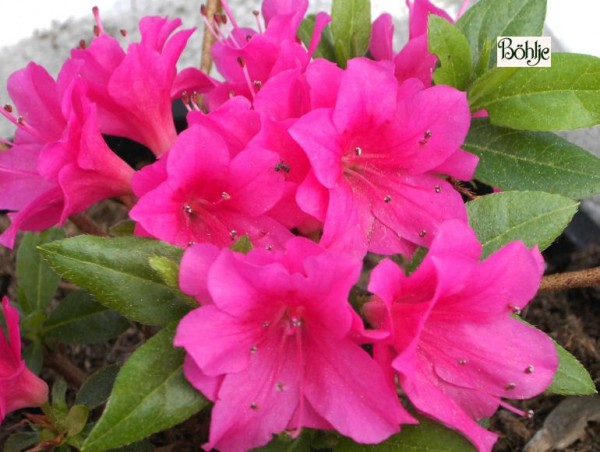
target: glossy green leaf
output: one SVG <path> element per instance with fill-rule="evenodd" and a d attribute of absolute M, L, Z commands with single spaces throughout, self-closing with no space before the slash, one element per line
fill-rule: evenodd
<path fill-rule="evenodd" d="M 107 238 L 88 236 L 79 236 L 40 247 L 42 255 L 56 271 L 93 295 L 102 304 L 126 317 L 144 324 L 163 325 L 170 321 L 179 319 L 190 309 L 183 299 L 180 291 L 168 286 L 151 266 L 149 260 L 152 256 L 163 256 L 178 263 L 182 254 L 181 249 L 156 240 L 134 237 Z"/>
<path fill-rule="evenodd" d="M 483 257 L 487 256 L 512 241 L 521 240 L 529 247 L 538 246 L 540 250 L 547 248 L 563 231 L 567 226 L 577 210 L 579 203 L 563 196 L 541 192 L 509 192 L 497 193 L 481 197 L 467 204 L 469 222 L 483 246 Z"/>
<path fill-rule="evenodd" d="M 480 157 L 475 177 L 486 184 L 506 190 L 522 190 L 541 191 L 558 194 L 576 199 L 586 197 L 600 193 L 600 159 L 576 145 L 552 133 L 544 133 L 526 132 L 493 126 L 485 119 L 475 119 L 462 148 Z"/>
<path fill-rule="evenodd" d="M 53 339 L 68 344 L 92 344 L 104 342 L 117 337 L 130 327 L 130 323 L 116 312 L 110 310 L 96 301 L 86 292 L 79 290 L 69 294 L 57 307 L 51 314 L 44 326 L 44 335 L 46 339 Z"/>
<path fill-rule="evenodd" d="M 495 62 L 495 50 L 490 54 L 485 53 L 486 41 L 491 42 L 491 48 L 495 49 L 497 36 L 538 36 L 542 34 L 546 11 L 546 0 L 480 0 L 466 11 L 464 15 L 458 20 L 456 25 L 465 35 L 470 45 L 474 63 L 493 66 Z"/>
<path fill-rule="evenodd" d="M 331 24 L 335 54 L 338 64 L 345 69 L 348 60 L 354 57 L 364 56 L 368 48 L 371 32 L 371 4 L 370 0 L 333 0 L 331 14 L 332 19 Z"/>
<path fill-rule="evenodd" d="M 563 53 L 552 53 L 552 67 L 544 68 L 493 68 L 474 81 L 469 90 L 468 95 L 472 111 L 487 109 L 491 124 L 523 130 L 542 131 L 565 130 L 592 126 L 600 124 L 600 59 L 594 56 Z"/>
<path fill-rule="evenodd" d="M 71 407 L 66 417 L 65 422 L 67 429 L 67 433 L 66 431 L 68 437 L 74 436 L 78 434 L 83 430 L 86 425 L 89 414 L 89 410 L 87 406 L 77 404 Z"/>
<path fill-rule="evenodd" d="M 47 264 L 41 257 L 37 247 L 42 244 L 65 238 L 65 234 L 62 230 L 50 229 L 39 234 L 29 233 L 25 234 L 20 244 L 17 254 L 17 260 L 16 267 L 19 291 L 22 296 L 19 301 L 25 313 L 30 313 L 36 310 L 43 311 L 54 297 L 60 278 Z"/>
<path fill-rule="evenodd" d="M 403 425 L 400 433 L 377 445 L 369 445 L 357 444 L 347 438 L 341 439 L 337 447 L 333 448 L 335 452 L 394 452 L 398 451 L 407 452 L 474 452 L 476 449 L 469 441 L 456 432 L 423 417 L 419 417 L 419 425 Z"/>
<path fill-rule="evenodd" d="M 110 235 L 115 237 L 128 236 L 133 236 L 136 224 L 133 220 L 124 220 L 110 227 L 109 230 Z"/>
<path fill-rule="evenodd" d="M 38 432 L 17 432 L 19 433 L 14 433 L 7 438 L 3 445 L 3 452 L 21 452 L 29 449 L 37 444 L 40 440 Z"/>
<path fill-rule="evenodd" d="M 101 405 L 107 401 L 111 392 L 117 375 L 120 369 L 120 367 L 116 365 L 111 365 L 96 372 L 87 379 L 78 392 L 75 400 L 77 404 L 84 405 L 91 409 Z"/>
<path fill-rule="evenodd" d="M 34 374 L 39 375 L 43 367 L 44 355 L 44 351 L 43 346 L 41 340 L 38 338 L 28 344 L 24 346 L 23 353 L 23 358 L 26 362 L 27 368 L 31 370 Z"/>
<path fill-rule="evenodd" d="M 438 56 L 441 66 L 434 71 L 433 79 L 436 84 L 443 84 L 453 86 L 461 90 L 465 90 L 468 84 L 470 78 L 472 67 L 472 60 L 468 41 L 461 31 L 454 25 L 438 16 L 432 14 L 429 16 L 428 33 L 428 43 L 430 52 Z"/>
<path fill-rule="evenodd" d="M 552 383 L 546 392 L 563 395 L 589 395 L 597 392 L 593 381 L 589 373 L 579 361 L 570 353 L 557 343 L 555 343 L 559 358 L 559 366 Z"/>
<path fill-rule="evenodd" d="M 162 330 L 134 352 L 118 374 L 113 390 L 103 414 L 83 445 L 82 451 L 101 451 L 126 445 L 140 440 L 152 434 L 171 427 L 187 419 L 209 404 L 185 379 L 182 369 L 185 352 L 181 349 L 175 348 L 172 343 L 176 324 L 173 323 Z"/>
<path fill-rule="evenodd" d="M 327 25 L 323 31 L 318 46 L 313 55 L 314 58 L 323 58 L 336 63 L 336 56 L 333 41 L 333 36 L 331 30 L 331 26 Z M 302 41 L 306 48 L 308 48 L 313 35 L 315 24 L 315 14 L 310 14 L 301 23 L 297 33 L 298 37 Z"/>

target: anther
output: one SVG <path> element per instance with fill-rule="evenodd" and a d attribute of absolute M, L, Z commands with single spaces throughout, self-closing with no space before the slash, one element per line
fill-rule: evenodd
<path fill-rule="evenodd" d="M 424 229 L 419 232 L 419 237 L 423 238 L 424 237 L 427 235 L 427 231 Z"/>
<path fill-rule="evenodd" d="M 24 117 L 22 116 L 18 116 L 17 121 L 18 124 L 20 125 L 24 125 L 25 121 Z"/>
<path fill-rule="evenodd" d="M 291 323 L 292 327 L 298 328 L 299 327 L 302 325 L 302 320 L 297 318 L 292 318 Z"/>
<path fill-rule="evenodd" d="M 435 187 L 435 191 L 436 193 L 440 193 L 441 191 L 441 187 L 440 185 L 436 185 Z"/>
<path fill-rule="evenodd" d="M 521 308 L 513 304 L 509 304 L 509 306 L 508 306 L 512 313 L 516 315 L 520 315 L 522 311 Z"/>
<path fill-rule="evenodd" d="M 83 39 L 82 38 L 79 42 L 78 48 L 84 50 L 87 48 L 87 44 L 85 40 Z"/>
<path fill-rule="evenodd" d="M 534 371 L 535 370 L 533 365 L 529 365 L 525 370 L 525 373 L 530 374 L 532 374 Z"/>
<path fill-rule="evenodd" d="M 282 392 L 285 388 L 284 384 L 282 382 L 278 382 L 276 385 L 276 389 L 278 392 Z"/>
<path fill-rule="evenodd" d="M 258 406 L 256 402 L 251 402 L 250 404 L 250 408 L 253 410 L 258 410 Z"/>
<path fill-rule="evenodd" d="M 193 210 L 191 206 L 189 204 L 185 204 L 183 207 L 184 212 L 189 215 L 191 215 L 193 214 Z"/>
<path fill-rule="evenodd" d="M 195 245 L 195 242 L 193 241 L 188 241 L 188 244 L 186 245 L 190 246 Z"/>
<path fill-rule="evenodd" d="M 433 133 L 429 130 L 426 130 L 424 134 L 424 138 L 427 139 L 431 138 L 432 134 Z"/>
<path fill-rule="evenodd" d="M 231 239 L 235 239 L 236 236 L 237 238 L 238 233 L 237 231 L 232 229 L 229 234 L 231 238 Z"/>
<path fill-rule="evenodd" d="M 390 203 L 392 201 L 392 197 L 390 195 L 386 195 L 384 198 L 384 203 Z"/>
<path fill-rule="evenodd" d="M 127 30 L 123 29 L 120 29 L 119 31 L 121 35 L 121 36 L 126 37 L 127 35 Z"/>
<path fill-rule="evenodd" d="M 227 16 L 224 14 L 220 14 L 222 15 L 216 15 L 220 17 L 221 22 L 223 25 L 227 24 L 228 20 Z"/>
<path fill-rule="evenodd" d="M 253 10 L 252 13 L 255 17 L 258 17 L 260 14 L 261 13 L 257 10 Z"/>
<path fill-rule="evenodd" d="M 9 113 L 12 113 L 13 112 L 13 108 L 12 105 L 8 104 L 5 104 L 3 107 L 3 109 Z"/>
<path fill-rule="evenodd" d="M 272 249 L 272 245 L 268 245 L 264 248 L 268 251 L 271 251 Z"/>
<path fill-rule="evenodd" d="M 459 359 L 458 362 L 459 365 L 465 365 L 467 364 L 467 360 L 465 359 Z"/>
<path fill-rule="evenodd" d="M 253 84 L 257 91 L 261 89 L 262 87 L 262 82 L 259 80 L 255 80 L 253 83 Z"/>
<path fill-rule="evenodd" d="M 362 154 L 362 148 L 358 147 L 357 146 L 354 150 L 355 155 L 357 156 L 361 156 Z"/>
<path fill-rule="evenodd" d="M 532 411 L 531 409 L 526 412 L 526 417 L 529 419 L 533 418 L 534 414 L 535 414 L 533 410 Z"/>
<path fill-rule="evenodd" d="M 275 166 L 275 171 L 278 172 L 283 171 L 287 173 L 291 172 L 290 171 L 290 166 L 288 165 L 283 161 L 282 161 Z"/>
<path fill-rule="evenodd" d="M 248 35 L 245 36 L 246 41 L 249 42 L 252 38 L 252 36 L 248 34 Z"/>
<path fill-rule="evenodd" d="M 506 390 L 512 390 L 516 388 L 516 384 L 513 382 L 511 382 L 506 385 Z"/>
<path fill-rule="evenodd" d="M 270 326 L 270 322 L 269 321 L 266 321 L 262 322 L 262 327 L 264 328 L 268 328 Z"/>
<path fill-rule="evenodd" d="M 94 25 L 93 29 L 93 33 L 96 37 L 100 36 L 100 29 L 98 25 Z"/>
<path fill-rule="evenodd" d="M 200 8 L 200 12 L 202 16 L 206 17 L 207 15 L 207 8 L 205 4 L 201 4 Z"/>
<path fill-rule="evenodd" d="M 251 353 L 254 354 L 256 353 L 258 349 L 256 345 L 253 345 L 250 350 Z"/>
<path fill-rule="evenodd" d="M 238 63 L 240 67 L 244 68 L 245 66 L 245 62 L 243 58 L 242 57 L 238 57 L 237 59 L 237 63 Z"/>
<path fill-rule="evenodd" d="M 226 192 L 222 192 L 221 197 L 224 200 L 229 200 L 231 199 L 231 195 L 230 194 Z"/>

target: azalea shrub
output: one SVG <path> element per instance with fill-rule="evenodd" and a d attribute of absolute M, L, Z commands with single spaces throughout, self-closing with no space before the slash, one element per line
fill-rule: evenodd
<path fill-rule="evenodd" d="M 600 58 L 554 52 L 550 68 L 496 68 L 494 45 L 498 36 L 539 36 L 543 31 L 545 0 L 481 0 L 454 18 L 427 0 L 409 0 L 409 40 L 399 51 L 393 47 L 394 27 L 389 13 L 372 20 L 368 0 L 333 0 L 332 11 L 307 16 L 308 1 L 264 0 L 254 28 L 240 27 L 225 0 L 217 12 L 203 5 L 200 12 L 215 42 L 210 53 L 219 77 L 193 67 L 177 70 L 177 61 L 195 30 L 180 30 L 181 20 L 147 16 L 140 21 L 141 40 L 127 45 L 105 31 L 97 8 L 93 38 L 72 51 L 56 78 L 34 62 L 8 78 L 9 103 L 0 111 L 17 129 L 0 154 L 0 206 L 11 220 L 0 240 L 8 248 L 20 243 L 17 255 L 18 288 L 11 302 L 3 297 L 4 334 L 0 334 L 0 420 L 24 406 L 29 430 L 10 435 L 3 450 L 44 449 L 96 451 L 126 447 L 148 447 L 148 437 L 192 418 L 210 424 L 193 442 L 207 450 L 405 450 L 491 451 L 499 436 L 485 427 L 498 408 L 531 417 L 516 402 L 544 393 L 576 395 L 595 393 L 593 380 L 573 356 L 519 316 L 537 292 L 545 267 L 541 252 L 563 232 L 578 208 L 577 199 L 599 193 L 600 159 L 551 132 L 600 125 Z M 146 338 L 121 365 L 100 369 L 78 387 L 44 371 L 65 345 L 111 342 L 132 327 Z M 81 213 L 104 199 L 127 211 L 128 219 L 104 231 Z M 132 164 L 111 142 L 116 136 L 144 147 Z M 62 227 L 70 219 L 87 233 L 67 238 Z M 173 103 L 186 107 L 185 124 L 175 127 Z M 67 281 L 65 299 L 55 299 L 60 276 Z"/>

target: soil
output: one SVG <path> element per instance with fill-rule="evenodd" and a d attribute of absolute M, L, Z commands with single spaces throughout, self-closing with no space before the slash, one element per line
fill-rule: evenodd
<path fill-rule="evenodd" d="M 578 358 L 590 372 L 596 384 L 600 383 L 600 288 L 574 289 L 562 292 L 539 294 L 522 314 L 523 318 L 546 332 Z M 542 426 L 546 418 L 565 397 L 543 395 L 529 401 L 512 404 L 525 411 L 533 410 L 536 414 L 530 419 L 500 409 L 492 419 L 489 428 L 499 434 L 500 438 L 494 450 L 498 452 L 521 451 L 525 445 Z M 133 326 L 119 338 L 106 344 L 85 347 L 81 346 L 61 347 L 59 351 L 87 375 L 110 364 L 122 364 L 133 351 L 153 331 Z M 154 435 L 138 450 L 177 451 L 198 450 L 208 432 L 209 413 L 204 411 L 181 425 L 162 433 Z M 575 252 L 564 237 L 544 254 L 548 263 L 547 274 L 595 267 L 600 265 L 600 247 L 591 248 L 583 252 Z M 14 259 L 15 253 L 0 246 L 0 294 L 8 293 L 13 299 L 15 295 Z M 600 451 L 600 422 L 590 422 L 577 442 L 563 450 L 582 452 Z M 116 206 L 103 204 L 95 209 L 94 215 L 97 220 L 105 220 L 110 215 L 112 223 L 124 215 Z M 15 431 L 12 427 L 24 420 L 20 413 L 14 413 L 6 418 L 0 430 L 0 444 L 3 444 L 7 435 Z M 56 369 L 44 370 L 43 377 L 50 382 L 56 378 Z M 69 284 L 65 284 L 59 289 L 58 298 L 70 289 Z M 7 225 L 5 216 L 0 214 L 0 230 Z M 78 376 L 70 376 L 72 385 L 76 385 Z M 75 232 L 74 226 L 70 225 L 71 232 Z M 93 415 L 100 415 L 97 409 Z"/>

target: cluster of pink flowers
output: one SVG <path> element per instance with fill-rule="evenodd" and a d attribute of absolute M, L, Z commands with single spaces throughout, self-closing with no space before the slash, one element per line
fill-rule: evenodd
<path fill-rule="evenodd" d="M 449 86 L 431 86 L 436 59 L 427 48 L 427 16 L 431 13 L 452 20 L 426 0 L 411 0 L 410 39 L 400 53 L 393 52 L 391 16 L 384 15 L 374 21 L 369 56 L 350 59 L 345 69 L 313 56 L 330 16 L 318 13 L 311 42 L 306 48 L 296 37 L 309 1 L 264 0 L 255 30 L 240 27 L 223 0 L 225 14 L 206 24 L 217 39 L 211 54 L 223 80 L 217 81 L 193 67 L 177 72 L 176 63 L 193 30 L 176 31 L 181 21 L 147 16 L 140 22 L 141 40 L 123 50 L 117 39 L 105 33 L 96 10 L 96 38 L 72 52 L 56 80 L 34 62 L 7 81 L 13 102 L 1 112 L 19 127 L 9 150 L 0 153 L 0 208 L 11 211 L 12 225 L 0 237 L 2 244 L 12 246 L 18 230 L 40 230 L 58 224 L 103 199 L 128 196 L 136 200 L 129 217 L 136 222 L 136 233 L 187 248 L 181 265 L 180 288 L 197 299 L 200 305 L 181 320 L 174 343 L 186 350 L 185 373 L 191 384 L 214 402 L 208 450 L 241 451 L 266 444 L 276 433 L 298 434 L 303 427 L 337 431 L 362 443 L 379 443 L 416 420 L 399 402 L 400 387 L 417 411 L 463 433 L 479 450 L 490 450 L 497 437 L 476 423 L 502 406 L 515 410 L 501 399 L 526 399 L 548 387 L 559 362 L 552 342 L 541 333 L 511 317 L 515 306 L 523 308 L 535 294 L 543 271 L 540 253 L 515 242 L 480 263 L 481 246 L 468 226 L 464 202 L 447 177 L 465 180 L 472 178 L 478 158 L 460 149 L 472 120 L 466 94 Z M 366 252 L 410 257 L 419 246 L 430 248 L 418 270 L 408 277 L 392 260 L 384 260 L 372 271 L 369 287 L 372 297 L 362 310 L 370 329 L 348 301 L 351 288 L 358 282 Z M 136 172 L 106 145 L 103 134 L 125 137 L 145 145 L 157 160 Z M 188 109 L 186 130 L 177 135 L 170 107 L 179 98 Z M 247 254 L 233 252 L 228 247 L 245 235 L 255 247 Z M 362 345 L 372 344 L 371 354 Z"/>

